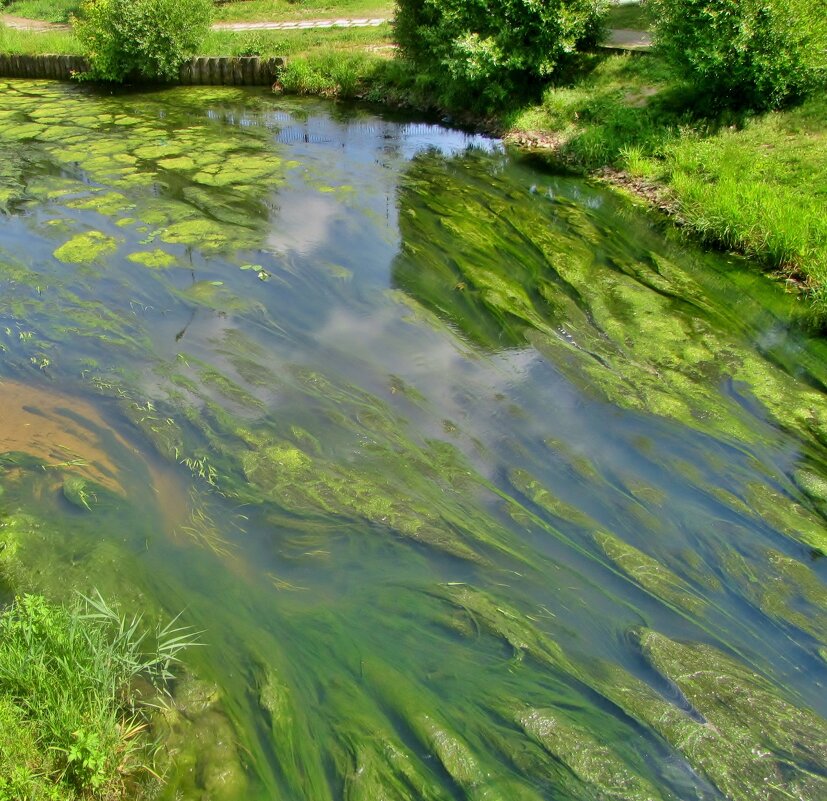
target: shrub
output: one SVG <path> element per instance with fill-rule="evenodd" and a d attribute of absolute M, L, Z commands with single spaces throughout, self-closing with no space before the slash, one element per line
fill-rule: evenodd
<path fill-rule="evenodd" d="M 212 0 L 85 0 L 73 22 L 77 36 L 83 45 L 90 60 L 91 70 L 88 77 L 95 79 L 120 82 L 132 75 L 153 80 L 171 80 L 175 78 L 183 61 L 194 54 L 208 32 L 212 13 Z"/>
<path fill-rule="evenodd" d="M 777 107 L 807 93 L 827 80 L 827 14 L 823 0 L 646 0 L 652 16 L 657 44 L 668 59 L 702 92 L 711 93 L 720 104 L 761 109 Z"/>
<path fill-rule="evenodd" d="M 398 0 L 395 28 L 396 38 L 404 56 L 413 61 L 420 70 L 431 77 L 447 103 L 481 107 L 493 107 L 501 104 L 511 96 L 549 78 L 576 51 L 599 40 L 606 3 L 602 0 Z"/>

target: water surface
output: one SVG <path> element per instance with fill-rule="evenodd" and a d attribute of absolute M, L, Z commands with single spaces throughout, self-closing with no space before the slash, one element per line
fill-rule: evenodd
<path fill-rule="evenodd" d="M 127 609 L 177 615 L 205 633 L 157 728 L 175 761 L 164 797 L 194 799 L 682 799 L 827 798 L 827 594 L 825 345 L 803 332 L 800 303 L 744 261 L 695 249 L 601 186 L 554 174 L 482 137 L 309 100 L 285 100 L 240 90 L 182 89 L 112 96 L 45 82 L 0 83 L 0 408 L 1 585 L 63 596 L 95 587 Z"/>

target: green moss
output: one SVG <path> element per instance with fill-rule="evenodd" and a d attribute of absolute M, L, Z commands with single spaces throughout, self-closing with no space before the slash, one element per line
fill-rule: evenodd
<path fill-rule="evenodd" d="M 77 235 L 54 251 L 54 257 L 60 261 L 68 263 L 85 264 L 97 261 L 102 257 L 115 251 L 118 245 L 117 240 L 97 231 L 92 231 Z"/>
<path fill-rule="evenodd" d="M 235 801 L 246 796 L 250 788 L 242 756 L 237 747 L 235 733 L 230 722 L 221 710 L 219 693 L 214 685 L 187 677 L 176 686 L 171 704 L 160 708 L 152 721 L 153 729 L 163 745 L 160 751 L 158 768 L 164 771 L 165 782 L 161 798 L 202 797 L 223 801 Z"/>
<path fill-rule="evenodd" d="M 140 251 L 132 253 L 127 256 L 128 260 L 152 269 L 165 269 L 173 266 L 178 263 L 178 259 L 171 254 L 160 249 L 155 249 L 151 251 Z"/>

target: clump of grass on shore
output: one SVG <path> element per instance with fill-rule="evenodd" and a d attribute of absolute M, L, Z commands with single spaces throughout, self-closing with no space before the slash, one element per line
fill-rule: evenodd
<path fill-rule="evenodd" d="M 98 597 L 67 607 L 51 604 L 40 596 L 21 596 L 0 615 L 0 801 L 18 801 L 31 798 L 67 801 L 98 798 L 114 801 L 125 796 L 128 783 L 139 777 L 146 756 L 147 738 L 135 682 L 140 677 L 155 694 L 169 676 L 169 666 L 192 637 L 180 630 L 162 629 L 148 656 L 140 618 L 125 622 Z"/>

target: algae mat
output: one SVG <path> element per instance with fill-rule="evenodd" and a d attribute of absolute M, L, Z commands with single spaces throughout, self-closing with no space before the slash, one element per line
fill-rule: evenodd
<path fill-rule="evenodd" d="M 152 726 L 163 743 L 156 769 L 166 777 L 162 798 L 270 801 L 507 799 L 761 801 L 827 798 L 827 528 L 827 353 L 823 341 L 808 336 L 796 301 L 741 260 L 701 252 L 662 232 L 625 201 L 582 181 L 545 172 L 483 137 L 314 101 L 277 99 L 257 91 L 178 89 L 113 95 L 41 82 L 0 83 L 0 595 L 34 588 L 59 598 L 96 588 L 127 610 L 182 617 L 205 634 Z"/>

